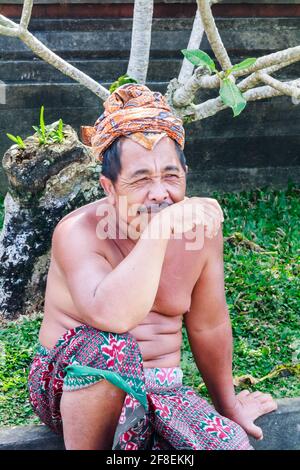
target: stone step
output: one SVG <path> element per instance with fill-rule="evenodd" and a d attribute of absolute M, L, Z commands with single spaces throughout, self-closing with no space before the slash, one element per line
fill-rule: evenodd
<path fill-rule="evenodd" d="M 300 107 L 293 105 L 290 98 L 282 95 L 271 100 L 267 99 L 252 102 L 248 102 L 246 109 L 240 114 L 238 118 L 234 118 L 231 109 L 226 109 L 207 119 L 189 124 L 186 128 L 193 139 L 214 138 L 236 138 L 260 136 L 286 136 L 299 134 L 300 114 Z M 33 122 L 27 120 L 31 115 L 35 123 L 39 116 L 37 112 L 41 105 L 45 105 L 45 115 L 48 122 L 58 113 L 63 115 L 65 110 L 69 108 L 74 109 L 71 125 L 76 125 L 77 121 L 83 123 L 88 123 L 91 115 L 87 110 L 92 109 L 94 118 L 103 111 L 103 105 L 101 100 L 97 101 L 94 94 L 77 83 L 57 83 L 39 83 L 7 84 L 6 89 L 6 104 L 0 104 L 0 124 L 13 125 L 15 117 L 14 112 L 28 112 L 19 124 L 26 122 L 29 130 Z M 146 84 L 151 90 L 166 93 L 166 82 L 147 82 Z M 211 97 L 217 97 L 217 90 L 212 90 L 210 94 L 202 92 L 197 96 L 200 103 Z M 85 109 L 88 114 L 75 115 L 78 109 Z M 112 82 L 103 82 L 102 85 L 108 89 Z M 265 125 L 265 120 L 268 120 L 268 126 Z M 198 132 L 201 127 L 201 133 Z M 258 111 L 260 114 L 258 119 Z"/>
<path fill-rule="evenodd" d="M 52 66 L 37 58 L 24 60 L 6 60 L 0 61 L 1 71 L 1 79 L 5 84 L 22 83 L 66 82 L 75 83 L 72 79 L 63 74 Z M 68 60 L 68 62 L 94 79 L 99 82 L 114 80 L 127 71 L 128 59 L 117 59 L 111 58 L 109 59 Z M 172 58 L 163 58 L 159 59 L 151 58 L 149 65 L 147 77 L 147 81 L 156 81 L 167 82 L 173 78 L 178 76 L 182 64 L 182 60 L 180 56 Z M 278 72 L 274 77 L 283 80 L 291 80 L 300 76 L 300 61 Z M 236 56 L 231 58 L 234 63 L 242 61 L 244 57 Z"/>
<path fill-rule="evenodd" d="M 74 83 L 74 81 L 60 72 L 52 66 L 38 59 L 34 60 L 4 60 L 0 62 L 1 68 L 1 80 L 7 84 L 17 83 L 36 82 L 41 83 L 48 82 L 65 82 Z M 70 60 L 69 63 L 99 82 L 108 81 L 116 79 L 121 75 L 126 73 L 128 64 L 128 59 L 112 59 L 104 59 L 74 60 Z M 172 78 L 178 76 L 182 61 L 174 58 L 175 59 L 152 59 L 149 65 L 148 74 L 148 81 L 162 81 L 167 82 Z"/>
<path fill-rule="evenodd" d="M 67 58 L 128 58 L 131 42 L 132 19 L 127 18 L 115 20 L 100 19 L 62 20 L 33 20 L 30 24 L 30 31 L 49 48 Z M 218 18 L 216 22 L 221 36 L 229 54 L 247 56 L 250 51 L 254 57 L 299 45 L 300 39 L 299 18 Z M 177 57 L 180 50 L 187 47 L 193 19 L 170 19 L 154 19 L 152 31 L 151 57 Z M 17 38 L 12 38 L 5 36 L 0 36 L 0 60 L 13 60 L 29 58 L 33 56 L 31 51 Z M 205 36 L 200 46 L 204 50 L 211 50 Z"/>
<path fill-rule="evenodd" d="M 250 437 L 250 441 L 255 450 L 300 450 L 300 398 L 287 398 L 278 400 L 278 410 L 265 415 L 257 419 L 255 423 L 262 428 L 264 435 L 264 439 L 260 442 Z M 53 433 L 49 428 L 44 425 L 32 425 L 28 426 L 22 426 L 0 429 L 0 450 L 64 450 L 64 445 L 62 438 Z"/>

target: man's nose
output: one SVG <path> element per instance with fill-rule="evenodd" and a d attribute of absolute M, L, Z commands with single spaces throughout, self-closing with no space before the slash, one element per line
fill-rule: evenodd
<path fill-rule="evenodd" d="M 149 191 L 148 196 L 149 200 L 153 202 L 160 203 L 168 199 L 169 196 L 167 191 L 163 183 L 159 182 L 153 182 Z"/>

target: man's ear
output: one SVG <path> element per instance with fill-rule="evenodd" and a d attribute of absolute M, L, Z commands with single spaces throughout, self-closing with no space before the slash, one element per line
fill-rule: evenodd
<path fill-rule="evenodd" d="M 186 169 L 186 173 L 188 173 L 188 167 L 189 169 L 188 165 L 185 165 Z"/>
<path fill-rule="evenodd" d="M 108 178 L 102 175 L 101 175 L 99 179 L 99 182 L 103 189 L 105 194 L 108 198 L 108 200 L 113 206 L 115 202 L 115 192 L 114 187 L 112 181 Z"/>

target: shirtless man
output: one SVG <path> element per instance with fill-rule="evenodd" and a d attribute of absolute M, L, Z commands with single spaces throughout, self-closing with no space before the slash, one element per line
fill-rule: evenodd
<path fill-rule="evenodd" d="M 164 136 L 151 151 L 127 138 L 121 138 L 121 168 L 116 183 L 101 174 L 100 181 L 107 197 L 84 206 L 65 216 L 56 227 L 52 239 L 51 263 L 48 275 L 45 302 L 45 313 L 39 336 L 40 343 L 50 350 L 66 330 L 85 324 L 101 330 L 122 333 L 129 332 L 137 340 L 142 356 L 144 368 L 179 367 L 183 318 L 186 325 L 190 344 L 196 362 L 211 395 L 215 409 L 222 415 L 237 423 L 249 434 L 258 439 L 262 437 L 262 430 L 253 423 L 256 418 L 278 408 L 271 396 L 258 392 L 244 391 L 235 396 L 232 380 L 232 335 L 224 288 L 223 255 L 223 241 L 221 225 L 222 212 L 216 200 L 203 198 L 185 198 L 186 174 L 179 160 L 174 141 Z M 65 445 L 67 449 L 110 449 L 126 393 L 105 379 L 85 388 L 63 392 L 60 409 L 62 418 Z M 135 239 L 128 237 L 100 238 L 97 234 L 99 207 L 104 204 L 113 206 L 121 220 L 131 223 L 130 208 L 137 204 L 157 208 L 157 212 L 149 215 L 149 222 Z M 201 205 L 208 210 L 203 247 L 195 250 L 186 250 L 186 232 L 195 226 L 200 229 L 202 223 L 193 212 L 184 229 L 176 225 L 176 217 L 166 217 L 188 204 Z M 169 236 L 150 238 L 149 228 L 163 226 Z M 121 195 L 126 198 L 128 213 L 124 212 L 119 203 Z M 173 233 L 181 233 L 183 237 L 175 239 Z M 159 211 L 162 202 L 168 206 Z"/>

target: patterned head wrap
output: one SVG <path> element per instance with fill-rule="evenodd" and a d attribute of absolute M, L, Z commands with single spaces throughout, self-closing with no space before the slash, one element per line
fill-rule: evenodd
<path fill-rule="evenodd" d="M 104 111 L 94 124 L 94 127 L 88 126 L 82 126 L 82 139 L 85 144 L 92 146 L 92 150 L 96 158 L 102 161 L 104 151 L 119 137 L 122 136 L 128 137 L 148 149 L 153 149 L 154 147 L 162 137 L 167 136 L 178 142 L 181 148 L 184 148 L 185 131 L 184 130 L 182 120 L 173 114 L 164 96 L 157 92 L 153 92 L 147 87 L 143 85 L 129 83 L 120 87 L 112 93 L 104 103 Z"/>

